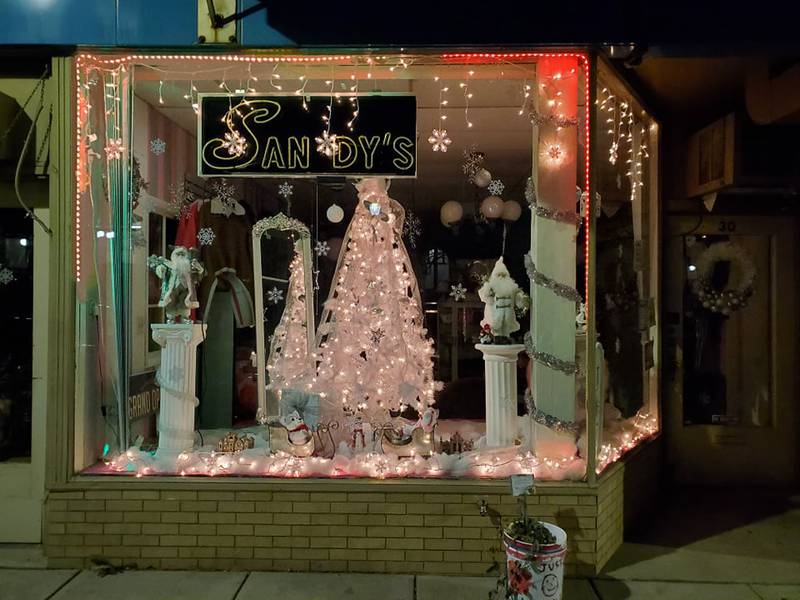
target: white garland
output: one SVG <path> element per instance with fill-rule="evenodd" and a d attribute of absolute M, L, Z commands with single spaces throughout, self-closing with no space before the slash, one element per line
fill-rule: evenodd
<path fill-rule="evenodd" d="M 756 269 L 751 257 L 741 246 L 728 242 L 722 242 L 710 246 L 702 252 L 696 261 L 696 279 L 693 286 L 694 292 L 705 308 L 711 311 L 726 315 L 745 306 L 754 289 Z M 716 264 L 723 261 L 730 263 L 731 269 L 728 286 L 720 291 L 713 286 L 711 279 Z"/>

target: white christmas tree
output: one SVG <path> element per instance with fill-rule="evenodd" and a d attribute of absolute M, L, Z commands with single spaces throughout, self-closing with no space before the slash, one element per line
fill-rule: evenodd
<path fill-rule="evenodd" d="M 384 422 L 390 409 L 397 410 L 409 405 L 420 412 L 433 403 L 437 384 L 433 378 L 433 343 L 426 335 L 427 331 L 423 326 L 423 312 L 416 279 L 408 253 L 402 241 L 404 210 L 400 204 L 388 197 L 384 179 L 369 178 L 357 183 L 359 201 L 345 236 L 329 296 L 325 304 L 318 335 L 317 359 L 319 363 L 316 387 L 322 392 L 324 413 L 331 418 L 341 418 L 343 411 L 361 411 L 371 422 Z"/>
<path fill-rule="evenodd" d="M 270 344 L 270 350 L 267 362 L 267 369 L 269 376 L 269 389 L 276 390 L 290 388 L 301 389 L 308 388 L 313 377 L 312 360 L 308 350 L 306 311 L 306 298 L 304 286 L 305 277 L 302 253 L 295 251 L 294 256 L 289 266 L 289 280 L 285 307 L 280 320 L 274 331 Z"/>

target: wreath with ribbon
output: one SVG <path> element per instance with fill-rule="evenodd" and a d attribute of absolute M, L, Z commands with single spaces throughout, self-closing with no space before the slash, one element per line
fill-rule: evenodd
<path fill-rule="evenodd" d="M 746 306 L 753 293 L 756 274 L 756 269 L 751 257 L 741 246 L 728 242 L 721 242 L 710 246 L 701 253 L 696 262 L 696 277 L 693 288 L 695 294 L 704 308 L 712 312 L 727 315 Z M 722 262 L 727 262 L 731 265 L 727 286 L 721 289 L 713 283 L 713 277 L 716 265 Z"/>

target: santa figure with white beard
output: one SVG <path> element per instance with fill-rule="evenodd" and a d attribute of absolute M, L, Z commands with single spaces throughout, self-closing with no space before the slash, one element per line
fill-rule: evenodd
<path fill-rule="evenodd" d="M 523 313 L 529 308 L 530 300 L 511 277 L 501 257 L 497 260 L 490 276 L 478 291 L 479 298 L 485 303 L 484 317 L 480 324 L 484 330 L 488 326 L 496 342 L 508 341 L 511 334 L 516 332 L 521 328 L 516 316 L 516 310 L 520 309 Z"/>

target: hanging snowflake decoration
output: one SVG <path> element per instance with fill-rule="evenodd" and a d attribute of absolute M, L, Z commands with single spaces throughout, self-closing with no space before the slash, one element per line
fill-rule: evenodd
<path fill-rule="evenodd" d="M 198 243 L 202 246 L 208 246 L 212 245 L 216 237 L 214 231 L 209 227 L 200 228 L 197 234 L 197 239 Z"/>
<path fill-rule="evenodd" d="M 188 215 L 191 206 L 194 201 L 197 200 L 197 196 L 189 189 L 185 181 L 182 181 L 179 185 L 169 185 L 170 199 L 170 203 L 174 208 L 180 220 L 184 218 Z"/>
<path fill-rule="evenodd" d="M 12 270 L 4 267 L 0 269 L 0 285 L 6 285 L 10 283 L 15 280 L 15 276 Z"/>
<path fill-rule="evenodd" d="M 459 302 L 465 300 L 467 291 L 465 287 L 460 283 L 455 285 L 451 285 L 451 290 L 449 295 L 453 298 L 455 302 Z"/>
<path fill-rule="evenodd" d="M 236 130 L 232 130 L 224 134 L 224 140 L 222 143 L 222 148 L 227 149 L 230 156 L 240 157 L 244 154 L 248 146 L 246 139 Z"/>
<path fill-rule="evenodd" d="M 412 248 L 416 248 L 417 241 L 422 233 L 422 226 L 421 221 L 417 215 L 411 211 L 407 211 L 403 227 L 403 236 L 407 239 L 409 244 Z"/>
<path fill-rule="evenodd" d="M 502 181 L 498 179 L 492 179 L 487 187 L 487 191 L 488 191 L 490 195 L 501 196 L 505 188 L 505 187 Z"/>
<path fill-rule="evenodd" d="M 337 137 L 335 134 L 331 134 L 327 131 L 323 131 L 321 136 L 315 138 L 315 142 L 317 143 L 317 151 L 329 158 L 338 152 L 338 146 Z"/>
<path fill-rule="evenodd" d="M 166 147 L 166 141 L 160 138 L 155 138 L 150 141 L 149 148 L 150 146 L 150 152 L 155 155 L 160 155 L 165 153 Z"/>
<path fill-rule="evenodd" d="M 370 339 L 372 344 L 377 347 L 385 336 L 385 331 L 381 328 L 377 328 L 379 329 L 371 330 L 371 334 Z"/>
<path fill-rule="evenodd" d="M 233 213 L 237 203 L 235 196 L 237 191 L 235 186 L 223 178 L 212 180 L 211 187 L 215 197 L 222 203 L 226 216 L 228 216 Z"/>
<path fill-rule="evenodd" d="M 275 287 L 271 288 L 273 289 L 268 290 L 267 295 L 267 299 L 269 303 L 276 305 L 283 300 L 283 291 Z"/>
<path fill-rule="evenodd" d="M 278 191 L 279 195 L 283 197 L 285 200 L 289 200 L 293 194 L 293 185 L 288 182 L 282 182 L 278 187 Z"/>
<path fill-rule="evenodd" d="M 441 151 L 442 153 L 446 152 L 452 141 L 449 137 L 446 129 L 440 129 L 434 128 L 431 135 L 428 139 L 428 141 L 432 146 L 432 150 L 435 152 Z"/>
<path fill-rule="evenodd" d="M 314 251 L 317 256 L 327 256 L 328 252 L 330 251 L 330 247 L 327 241 L 321 240 L 323 241 L 317 241 L 315 245 Z"/>
<path fill-rule="evenodd" d="M 125 150 L 122 138 L 117 138 L 115 139 L 110 139 L 105 147 L 106 156 L 108 160 L 113 160 L 121 158 Z"/>
<path fill-rule="evenodd" d="M 462 169 L 467 178 L 472 183 L 475 175 L 483 166 L 485 155 L 477 150 L 477 147 L 474 143 L 469 149 L 463 151 L 464 162 Z"/>

